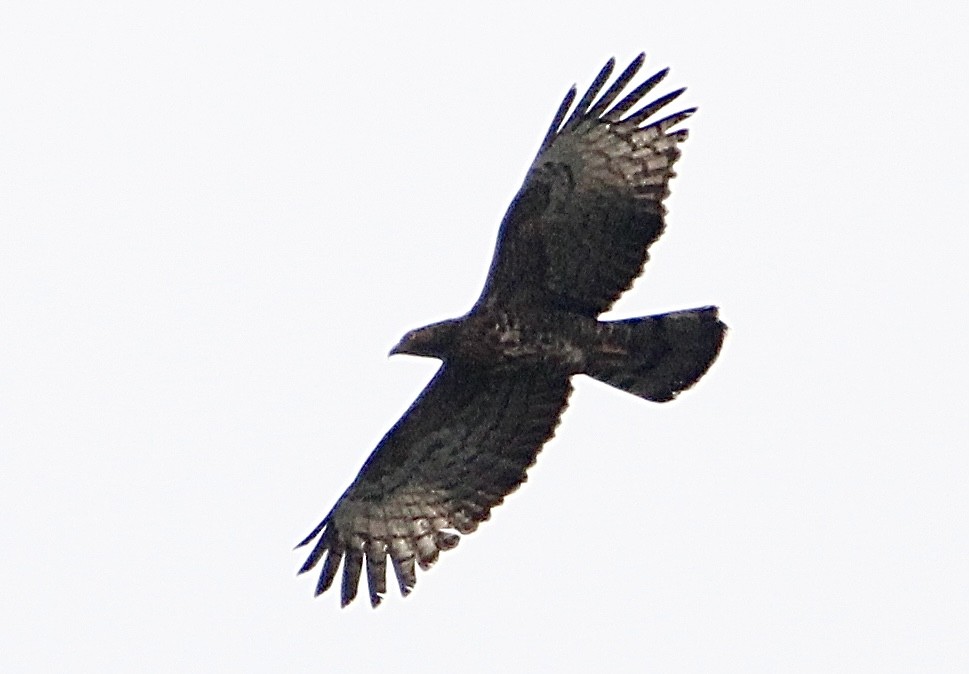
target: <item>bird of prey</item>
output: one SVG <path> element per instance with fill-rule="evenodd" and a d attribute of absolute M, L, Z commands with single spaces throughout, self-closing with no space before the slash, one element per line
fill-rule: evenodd
<path fill-rule="evenodd" d="M 428 385 L 368 457 L 356 478 L 323 520 L 297 547 L 315 542 L 300 574 L 322 563 L 316 594 L 330 589 L 342 561 L 341 605 L 345 606 L 356 597 L 361 572 L 365 565 L 371 604 L 376 608 L 386 591 L 387 559 L 392 565 L 403 596 L 416 585 L 415 564 L 425 569 L 490 516 L 490 511 L 523 482 L 541 447 L 552 437 L 571 391 L 570 377 L 581 373 L 650 401 L 669 401 L 705 374 L 719 352 L 726 329 L 713 306 L 616 321 L 597 320 L 642 272 L 648 248 L 664 232 L 664 200 L 687 130 L 675 127 L 695 111 L 695 107 L 653 121 L 655 115 L 683 92 L 683 88 L 640 106 L 640 102 L 669 72 L 665 68 L 619 98 L 643 65 L 646 56 L 640 54 L 600 96 L 616 64 L 611 58 L 576 105 L 573 86 L 558 109 L 522 185 L 501 222 L 494 258 L 481 296 L 466 315 L 407 332 L 391 352 L 438 358 L 443 363 Z"/>

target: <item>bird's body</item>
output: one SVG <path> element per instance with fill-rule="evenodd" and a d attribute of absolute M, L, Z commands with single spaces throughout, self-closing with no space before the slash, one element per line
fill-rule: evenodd
<path fill-rule="evenodd" d="M 585 346 L 596 333 L 596 321 L 564 312 L 548 312 L 489 310 L 471 313 L 462 318 L 430 325 L 408 334 L 392 352 L 440 358 L 443 361 L 460 361 L 472 366 L 517 368 L 531 366 L 543 366 L 569 374 L 581 372 L 585 362 Z"/>
<path fill-rule="evenodd" d="M 685 132 L 671 128 L 694 112 L 686 110 L 642 127 L 642 123 L 681 93 L 681 89 L 629 113 L 667 73 L 662 70 L 614 104 L 644 62 L 641 54 L 600 97 L 614 64 L 611 59 L 567 118 L 576 90 L 571 91 L 559 109 L 525 181 L 502 222 L 492 265 L 481 297 L 466 315 L 408 332 L 392 352 L 439 358 L 443 366 L 401 419 L 386 434 L 334 508 L 300 545 L 317 540 L 301 573 L 324 561 L 316 592 L 328 590 L 343 562 L 342 605 L 353 600 L 365 564 L 372 605 L 376 606 L 386 590 L 386 565 L 389 558 L 404 595 L 416 582 L 415 564 L 427 569 L 442 551 L 456 546 L 460 534 L 471 533 L 524 479 L 543 444 L 552 436 L 571 391 L 570 377 L 582 373 L 650 401 L 665 402 L 697 381 L 717 357 L 725 330 L 714 306 L 617 321 L 599 321 L 599 317 L 631 285 L 648 258 L 647 248 L 664 231 L 663 202 Z"/>

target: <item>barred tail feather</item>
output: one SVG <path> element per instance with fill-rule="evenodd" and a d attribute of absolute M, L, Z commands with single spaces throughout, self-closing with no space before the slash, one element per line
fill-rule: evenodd
<path fill-rule="evenodd" d="M 719 320 L 717 307 L 710 306 L 646 317 L 602 322 L 598 326 L 602 340 L 589 362 L 585 373 L 594 378 L 645 399 L 657 402 L 668 401 L 697 382 L 713 363 L 719 353 L 727 327 Z"/>

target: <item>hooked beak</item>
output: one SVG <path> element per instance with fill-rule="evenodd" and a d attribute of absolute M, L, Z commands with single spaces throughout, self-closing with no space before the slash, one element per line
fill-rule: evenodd
<path fill-rule="evenodd" d="M 407 337 L 405 336 L 388 352 L 388 357 L 401 354 L 407 353 L 406 348 Z"/>

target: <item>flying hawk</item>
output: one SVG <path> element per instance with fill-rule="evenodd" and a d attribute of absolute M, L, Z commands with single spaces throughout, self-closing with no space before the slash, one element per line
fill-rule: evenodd
<path fill-rule="evenodd" d="M 358 475 L 324 519 L 297 547 L 315 543 L 300 573 L 311 570 L 323 559 L 316 594 L 328 590 L 343 562 L 341 603 L 344 607 L 356 597 L 361 570 L 365 566 L 371 604 L 377 607 L 386 591 L 386 565 L 389 558 L 404 596 L 416 583 L 415 564 L 424 569 L 490 516 L 490 511 L 523 482 L 542 445 L 552 437 L 571 391 L 570 377 L 582 373 L 647 400 L 664 403 L 695 383 L 708 369 L 719 352 L 726 328 L 713 306 L 616 321 L 597 321 L 642 271 L 648 248 L 664 231 L 664 200 L 686 130 L 674 128 L 696 110 L 690 108 L 651 122 L 652 116 L 684 92 L 683 88 L 636 108 L 669 71 L 661 70 L 615 102 L 643 65 L 646 56 L 640 54 L 599 97 L 616 64 L 611 58 L 566 119 L 577 92 L 573 86 L 558 109 L 523 184 L 502 221 L 492 264 L 481 296 L 466 315 L 407 332 L 391 352 L 439 358 L 443 363 L 429 384 L 368 457 Z"/>

